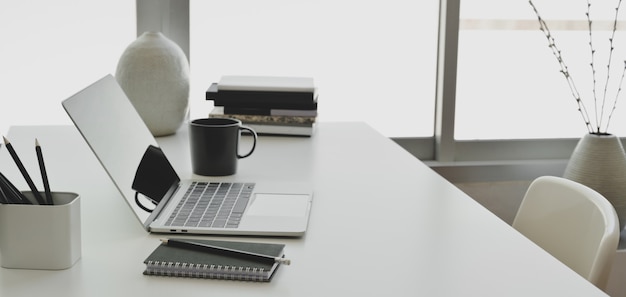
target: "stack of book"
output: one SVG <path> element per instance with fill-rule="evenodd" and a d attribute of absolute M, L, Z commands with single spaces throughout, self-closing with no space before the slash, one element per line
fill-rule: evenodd
<path fill-rule="evenodd" d="M 259 134 L 295 135 L 302 136 L 312 136 L 317 116 L 317 93 L 312 78 L 304 77 L 239 76 L 223 76 L 218 83 L 213 83 L 206 92 L 206 99 L 214 101 L 214 109 L 210 112 L 209 117 L 226 117 L 241 120 L 243 124 L 255 130 Z"/>

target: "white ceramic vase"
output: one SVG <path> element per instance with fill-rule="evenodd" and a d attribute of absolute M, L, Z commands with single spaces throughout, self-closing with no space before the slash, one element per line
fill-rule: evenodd
<path fill-rule="evenodd" d="M 162 136 L 174 134 L 184 121 L 188 111 L 189 93 L 189 63 L 182 49 L 175 43 L 159 32 L 145 32 L 127 47 L 119 61 L 116 72 L 116 79 L 154 136 Z"/>
<path fill-rule="evenodd" d="M 620 230 L 622 230 L 626 224 L 626 155 L 620 140 L 617 136 L 610 134 L 586 134 L 578 143 L 566 167 L 564 174 L 565 178 L 579 182 L 597 191 L 607 198 L 615 208 L 619 218 L 620 224 Z"/>

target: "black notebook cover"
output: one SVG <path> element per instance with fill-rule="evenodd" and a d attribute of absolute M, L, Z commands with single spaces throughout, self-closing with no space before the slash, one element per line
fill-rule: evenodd
<path fill-rule="evenodd" d="M 270 281 L 273 274 L 279 264 L 264 264 L 250 259 L 234 257 L 201 251 L 163 245 L 159 245 L 147 258 L 144 262 L 146 266 L 145 275 L 151 275 L 218 279 L 252 281 Z M 282 257 L 285 245 L 281 244 L 204 240 L 185 240 L 192 242 L 198 242 L 216 246 L 246 251 L 278 257 Z"/>

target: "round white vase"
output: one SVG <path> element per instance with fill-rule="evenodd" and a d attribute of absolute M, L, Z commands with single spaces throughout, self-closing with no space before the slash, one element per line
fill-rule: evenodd
<path fill-rule="evenodd" d="M 184 121 L 187 114 L 189 97 L 189 63 L 182 49 L 175 43 L 159 32 L 145 32 L 127 47 L 120 58 L 117 66 L 116 79 L 128 97 L 151 132 L 155 136 L 162 136 L 174 134 Z"/>
<path fill-rule="evenodd" d="M 610 134 L 587 134 L 580 139 L 566 167 L 564 174 L 565 178 L 576 181 L 589 187 L 602 194 L 614 207 L 619 218 L 620 224 L 620 230 L 622 230 L 626 224 L 626 155 L 620 140 L 617 136 Z"/>

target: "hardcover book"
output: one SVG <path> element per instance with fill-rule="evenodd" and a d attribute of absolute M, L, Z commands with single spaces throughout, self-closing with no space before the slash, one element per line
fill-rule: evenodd
<path fill-rule="evenodd" d="M 317 107 L 317 93 L 313 92 L 291 92 L 269 91 L 223 91 L 220 86 L 214 83 L 209 88 L 206 92 L 206 100 L 212 100 L 216 106 L 231 106 L 236 107 L 259 108 L 293 109 L 306 110 L 315 110 Z"/>
<path fill-rule="evenodd" d="M 254 130 L 257 134 L 264 135 L 280 135 L 297 136 L 310 137 L 313 135 L 315 128 L 315 123 L 309 126 L 280 125 L 265 124 L 251 123 L 246 123 L 246 125 Z"/>
<path fill-rule="evenodd" d="M 217 106 L 212 111 L 208 117 L 231 118 L 237 119 L 245 123 L 268 124 L 284 125 L 288 125 L 311 126 L 316 120 L 316 116 L 280 116 L 264 115 L 244 114 L 228 113 L 224 111 L 227 110 L 223 107 Z"/>
<path fill-rule="evenodd" d="M 314 132 L 316 117 L 286 116 L 262 116 L 250 115 L 224 114 L 222 107 L 217 106 L 209 113 L 209 117 L 226 118 L 233 118 L 242 121 L 242 123 L 251 128 L 258 134 L 263 135 L 279 135 L 302 136 L 312 136 Z"/>
<path fill-rule="evenodd" d="M 315 90 L 313 78 L 309 77 L 290 77 L 268 76 L 253 76 L 231 75 L 226 76 L 222 76 L 219 82 L 220 90 L 241 91 L 259 91 L 282 92 L 300 92 L 311 93 Z"/>
<path fill-rule="evenodd" d="M 223 110 L 224 114 L 254 115 L 279 116 L 294 116 L 311 117 L 315 117 L 318 115 L 317 110 L 308 110 L 286 109 L 257 108 L 234 107 L 230 106 L 218 106 L 224 109 Z"/>

